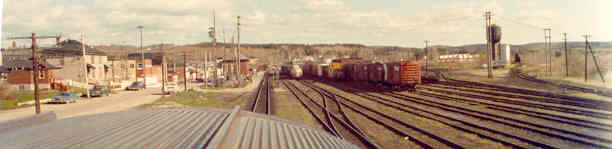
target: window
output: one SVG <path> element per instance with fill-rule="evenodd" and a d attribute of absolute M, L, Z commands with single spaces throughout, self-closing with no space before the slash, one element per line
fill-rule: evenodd
<path fill-rule="evenodd" d="M 143 68 L 143 64 L 138 64 L 138 69 L 142 69 Z"/>
<path fill-rule="evenodd" d="M 61 66 L 65 65 L 65 61 L 62 57 L 62 59 L 60 59 L 60 64 Z"/>
<path fill-rule="evenodd" d="M 130 68 L 133 69 L 135 66 L 135 64 L 130 64 Z"/>

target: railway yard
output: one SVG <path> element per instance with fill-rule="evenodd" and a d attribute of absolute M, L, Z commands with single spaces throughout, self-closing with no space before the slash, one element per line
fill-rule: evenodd
<path fill-rule="evenodd" d="M 336 81 L 307 75 L 298 79 L 283 76 L 279 80 L 266 76 L 262 80 L 252 99 L 245 101 L 253 112 L 274 115 L 287 110 L 301 113 L 288 113 L 292 114 L 302 114 L 301 117 L 288 118 L 326 131 L 331 134 L 351 142 L 363 148 L 445 148 L 612 148 L 612 104 L 610 100 L 593 99 L 501 85 L 453 79 L 435 81 L 427 80 L 411 89 L 397 90 L 365 82 L 353 81 Z M 276 106 L 277 101 L 294 106 Z M 302 110 L 295 110 L 299 106 Z"/>

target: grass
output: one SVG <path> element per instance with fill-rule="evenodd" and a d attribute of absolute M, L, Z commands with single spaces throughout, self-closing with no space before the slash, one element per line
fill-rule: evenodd
<path fill-rule="evenodd" d="M 13 98 L 9 99 L 1 99 L 0 102 L 0 110 L 6 110 L 32 106 L 33 105 L 27 105 L 17 106 L 17 103 L 22 102 L 30 101 L 34 100 L 34 91 L 15 91 L 8 94 Z M 42 90 L 44 91 L 40 91 L 40 99 L 43 99 L 50 98 L 59 94 L 60 92 L 56 90 Z"/>
<path fill-rule="evenodd" d="M 230 109 L 237 105 L 241 104 L 242 100 L 238 99 L 222 98 L 218 98 L 225 96 L 221 93 L 206 93 L 198 91 L 187 91 L 185 92 L 180 92 L 169 96 L 163 97 L 156 101 L 152 103 L 143 105 L 139 108 L 149 108 L 161 106 L 170 104 L 175 103 L 181 106 L 194 107 L 220 108 L 226 109 Z"/>

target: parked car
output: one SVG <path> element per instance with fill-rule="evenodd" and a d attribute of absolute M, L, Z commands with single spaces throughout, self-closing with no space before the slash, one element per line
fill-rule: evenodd
<path fill-rule="evenodd" d="M 77 101 L 75 100 L 80 98 L 80 96 L 75 93 L 63 92 L 58 95 L 51 98 L 53 99 L 47 103 L 56 104 L 62 104 L 73 103 Z"/>
<path fill-rule="evenodd" d="M 177 84 L 173 83 L 168 83 L 170 84 L 166 84 L 165 88 L 166 94 L 171 94 L 176 93 L 180 91 L 181 91 L 181 89 Z"/>
<path fill-rule="evenodd" d="M 93 97 L 109 96 L 111 92 L 109 88 L 105 86 L 101 85 L 95 85 L 94 88 L 90 89 L 90 96 Z"/>
<path fill-rule="evenodd" d="M 134 90 L 136 91 L 144 89 L 144 83 L 142 82 L 135 82 L 133 83 L 129 86 L 125 89 L 127 90 Z"/>

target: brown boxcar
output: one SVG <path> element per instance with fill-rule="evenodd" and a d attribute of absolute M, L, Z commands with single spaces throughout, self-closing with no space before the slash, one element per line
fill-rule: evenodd
<path fill-rule="evenodd" d="M 369 64 L 366 63 L 361 63 L 363 64 L 358 64 L 357 67 L 358 67 L 357 74 L 357 81 L 367 81 L 368 79 L 368 69 L 367 65 Z"/>
<path fill-rule="evenodd" d="M 384 75 L 383 64 L 381 63 L 371 63 L 367 65 L 368 73 L 368 78 L 367 76 L 369 82 L 376 83 L 382 83 Z"/>
<path fill-rule="evenodd" d="M 388 62 L 390 63 L 385 63 L 385 65 L 383 67 L 385 74 L 383 78 L 384 78 L 384 82 L 386 85 L 395 86 L 401 85 L 400 74 L 400 66 L 401 62 Z"/>
<path fill-rule="evenodd" d="M 346 73 L 349 71 L 345 70 L 345 65 L 357 63 L 361 63 L 363 59 L 359 58 L 346 58 L 344 59 L 336 59 L 332 60 L 331 65 L 331 73 L 333 74 L 332 79 L 337 80 L 347 80 L 348 76 L 350 76 Z"/>
<path fill-rule="evenodd" d="M 352 63 L 350 64 L 346 64 L 342 66 L 345 68 L 343 68 L 345 72 L 345 76 L 344 80 L 350 81 L 354 81 L 357 80 L 358 68 L 358 63 Z"/>
<path fill-rule="evenodd" d="M 322 78 L 320 79 L 324 79 L 328 77 L 329 75 L 329 69 L 330 69 L 329 65 L 321 65 L 321 71 L 322 71 L 321 75 L 318 76 Z"/>

